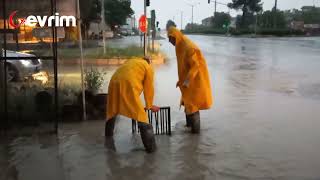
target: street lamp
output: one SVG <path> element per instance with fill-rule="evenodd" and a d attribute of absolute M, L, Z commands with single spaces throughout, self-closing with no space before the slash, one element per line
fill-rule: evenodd
<path fill-rule="evenodd" d="M 192 14 L 191 27 L 193 28 L 194 21 L 193 20 L 193 8 L 197 6 L 198 5 L 200 5 L 200 2 L 194 3 L 191 4 L 191 3 L 184 2 L 188 5 L 191 6 L 192 10 Z"/>

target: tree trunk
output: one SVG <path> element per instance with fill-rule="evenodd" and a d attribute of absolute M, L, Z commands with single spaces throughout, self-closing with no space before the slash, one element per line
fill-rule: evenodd
<path fill-rule="evenodd" d="M 248 4 L 245 2 L 242 9 L 243 13 L 241 21 L 241 27 L 244 28 L 248 28 L 246 27 L 247 23 L 246 25 L 246 20 L 248 12 Z"/>
<path fill-rule="evenodd" d="M 246 10 L 243 10 L 243 12 L 241 20 L 241 28 L 245 28 L 245 27 L 246 23 L 245 25 L 246 22 L 246 18 L 247 14 Z"/>

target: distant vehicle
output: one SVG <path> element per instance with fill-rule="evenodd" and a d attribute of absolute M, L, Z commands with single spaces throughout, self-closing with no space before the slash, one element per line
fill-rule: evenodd
<path fill-rule="evenodd" d="M 31 59 L 33 60 L 28 59 L 24 59 L 22 58 L 29 57 L 36 57 L 35 55 L 31 54 L 14 51 L 6 50 L 6 56 L 9 57 L 19 57 L 19 59 L 17 60 L 7 60 L 7 82 L 14 82 L 18 81 L 22 78 L 24 77 L 31 76 L 36 73 L 40 71 L 42 67 L 42 63 L 40 59 Z M 4 50 L 2 50 L 2 54 L 4 57 Z"/>
<path fill-rule="evenodd" d="M 112 31 L 106 31 L 105 34 L 105 38 L 113 38 L 114 36 L 114 32 Z"/>
<path fill-rule="evenodd" d="M 126 30 L 124 29 L 120 31 L 120 33 L 121 35 L 126 36 L 130 35 L 128 31 L 129 30 Z"/>

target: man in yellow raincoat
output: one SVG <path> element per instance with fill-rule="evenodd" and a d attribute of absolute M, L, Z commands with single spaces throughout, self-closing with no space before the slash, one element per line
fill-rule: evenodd
<path fill-rule="evenodd" d="M 119 68 L 117 70 L 112 77 L 108 89 L 107 112 L 107 121 L 105 127 L 105 137 L 112 137 L 116 118 L 117 115 L 122 115 L 132 119 L 138 121 L 138 123 L 142 140 L 147 152 L 151 152 L 155 151 L 156 147 L 155 139 L 152 125 L 148 123 L 147 113 L 146 115 L 145 109 L 150 109 L 155 112 L 159 111 L 159 107 L 153 105 L 154 91 L 154 81 L 153 83 L 154 72 L 148 57 L 144 59 L 139 59 L 129 60 Z M 143 91 L 145 102 L 145 107 L 139 98 Z"/>
<path fill-rule="evenodd" d="M 208 109 L 212 106 L 212 94 L 209 75 L 206 62 L 204 57 L 199 48 L 189 39 L 185 36 L 177 29 L 173 26 L 168 27 L 168 28 L 168 34 L 169 42 L 175 46 L 177 59 L 178 71 L 178 75 L 179 79 L 176 86 L 180 88 L 182 95 L 180 104 L 185 106 L 185 108 L 187 127 L 191 127 L 192 133 L 200 133 L 200 115 L 199 110 L 203 110 Z"/>

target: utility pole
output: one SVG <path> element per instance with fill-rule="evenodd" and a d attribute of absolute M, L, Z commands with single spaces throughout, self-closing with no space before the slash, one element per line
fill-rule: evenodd
<path fill-rule="evenodd" d="M 215 6 L 214 17 L 216 17 L 217 7 L 217 1 L 215 0 Z"/>
<path fill-rule="evenodd" d="M 147 54 L 147 48 L 146 44 L 147 36 L 147 30 L 144 34 L 144 56 L 148 55 Z M 147 2 L 146 1 L 148 0 L 144 0 L 144 14 L 146 18 L 146 21 L 148 21 L 147 16 Z"/>
<path fill-rule="evenodd" d="M 83 114 L 83 119 L 86 120 L 86 103 L 85 94 L 84 77 L 84 71 L 83 54 L 82 37 L 81 26 L 82 20 L 81 22 L 80 9 L 80 0 L 77 0 L 77 17 L 78 23 L 77 23 L 79 38 L 80 55 L 80 59 L 81 75 L 81 82 L 82 96 Z"/>
<path fill-rule="evenodd" d="M 185 3 L 190 6 L 191 6 L 192 10 L 192 14 L 191 23 L 191 27 L 193 30 L 193 22 L 194 24 L 193 17 L 194 17 L 193 12 L 193 8 L 198 5 L 200 4 L 200 2 L 191 4 L 186 2 Z"/>
<path fill-rule="evenodd" d="M 276 18 L 277 11 L 277 0 L 275 0 L 274 13 L 274 28 L 278 27 L 277 26 L 277 16 Z"/>
<path fill-rule="evenodd" d="M 181 11 L 181 31 L 183 28 L 183 11 Z"/>
<path fill-rule="evenodd" d="M 193 28 L 193 21 L 194 23 L 193 18 L 193 11 L 194 5 L 191 5 L 192 9 L 192 21 L 191 24 Z"/>

